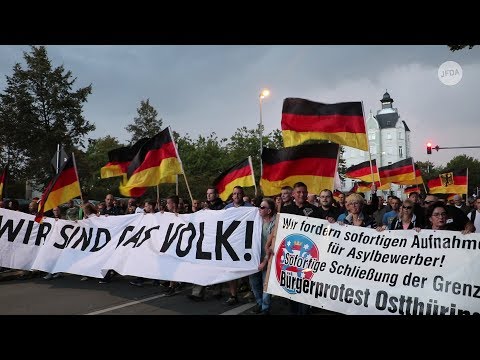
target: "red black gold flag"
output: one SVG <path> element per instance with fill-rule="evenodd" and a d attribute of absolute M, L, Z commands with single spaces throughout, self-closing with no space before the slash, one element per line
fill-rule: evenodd
<path fill-rule="evenodd" d="M 398 184 L 404 181 L 415 180 L 415 175 L 413 163 L 413 159 L 411 157 L 399 161 L 387 166 L 382 167 L 378 168 L 381 184 L 394 183 Z"/>
<path fill-rule="evenodd" d="M 333 192 L 333 196 L 334 200 L 338 202 L 339 200 L 339 196 L 344 193 L 338 190 L 334 190 Z"/>
<path fill-rule="evenodd" d="M 404 193 L 407 194 L 409 194 L 415 192 L 420 194 L 421 191 L 418 185 L 411 185 L 413 186 L 409 186 L 404 189 Z"/>
<path fill-rule="evenodd" d="M 420 169 L 416 168 L 415 171 L 415 178 L 411 180 L 406 180 L 398 182 L 395 184 L 404 185 L 412 185 L 423 184 L 423 181 L 421 171 Z"/>
<path fill-rule="evenodd" d="M 370 161 L 366 161 L 356 165 L 349 167 L 346 171 L 345 176 L 348 178 L 358 179 L 367 182 L 372 182 L 372 170 L 373 172 L 373 177 L 375 182 L 379 182 L 379 177 L 375 158 L 371 161 L 372 167 L 370 167 Z"/>
<path fill-rule="evenodd" d="M 108 152 L 108 157 L 109 161 L 106 165 L 102 167 L 100 171 L 102 179 L 111 177 L 122 176 L 123 174 L 127 174 L 128 167 L 130 163 L 140 149 L 142 145 L 146 143 L 150 139 L 146 138 L 142 138 L 133 145 L 114 149 Z"/>
<path fill-rule="evenodd" d="M 81 195 L 80 185 L 77 173 L 72 156 L 70 156 L 60 169 L 57 175 L 50 181 L 40 199 L 38 212 L 35 218 L 35 221 L 41 223 L 45 212 L 54 208 L 76 197 Z"/>
<path fill-rule="evenodd" d="M 142 146 L 129 165 L 127 172 L 127 180 L 122 183 L 119 188 L 121 194 L 125 196 L 136 196 L 131 194 L 134 188 L 155 186 L 165 182 L 172 176 L 182 174 L 182 166 L 169 128 L 168 127 L 150 139 Z"/>
<path fill-rule="evenodd" d="M 328 140 L 335 143 L 352 147 L 367 151 L 368 147 L 362 104 L 361 102 L 347 102 L 331 104 L 325 104 L 304 99 L 298 98 L 286 98 L 283 103 L 281 124 L 284 143 L 284 146 L 287 147 L 299 145 L 309 140 Z"/>
<path fill-rule="evenodd" d="M 358 182 L 355 182 L 351 189 L 348 192 L 348 194 L 355 193 L 357 193 L 358 189 Z"/>
<path fill-rule="evenodd" d="M 447 202 L 453 201 L 455 196 L 459 194 L 447 194 L 446 200 L 449 201 Z"/>
<path fill-rule="evenodd" d="M 8 162 L 5 167 L 3 172 L 0 177 L 0 200 L 4 199 L 3 198 L 3 195 L 6 182 L 8 169 Z"/>
<path fill-rule="evenodd" d="M 468 168 L 463 168 L 465 169 L 447 171 L 439 175 L 439 177 L 428 181 L 429 193 L 435 194 L 439 193 L 446 194 L 467 194 L 468 180 Z"/>
<path fill-rule="evenodd" d="M 255 186 L 255 182 L 253 168 L 251 162 L 251 158 L 249 157 L 231 167 L 223 172 L 214 180 L 213 184 L 216 188 L 220 198 L 224 201 L 228 200 L 229 196 L 232 194 L 234 186 L 239 186 L 246 187 Z"/>
<path fill-rule="evenodd" d="M 356 192 L 361 192 L 363 193 L 371 191 L 371 188 L 373 183 L 372 182 L 368 182 L 360 181 L 356 183 L 357 189 L 356 187 Z M 375 183 L 377 190 L 386 190 L 390 189 L 391 185 L 392 184 L 388 183 L 381 185 L 380 182 L 376 181 Z"/>
<path fill-rule="evenodd" d="M 264 148 L 262 154 L 262 161 L 263 167 L 262 176 L 260 183 L 264 195 L 271 196 L 281 193 L 281 188 L 288 185 L 292 186 L 297 182 L 302 182 L 306 184 L 310 193 L 318 194 L 324 189 L 333 189 L 334 185 L 334 178 L 337 167 L 337 162 L 339 150 L 339 145 L 332 143 L 302 145 L 278 149 L 272 149 Z"/>

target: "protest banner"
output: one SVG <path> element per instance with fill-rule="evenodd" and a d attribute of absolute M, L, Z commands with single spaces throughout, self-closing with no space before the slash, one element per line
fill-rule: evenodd
<path fill-rule="evenodd" d="M 411 230 L 379 231 L 367 228 L 329 223 L 325 220 L 281 213 L 279 217 L 275 241 L 274 257 L 271 266 L 266 292 L 291 299 L 295 301 L 346 314 L 383 314 L 388 315 L 445 314 L 480 314 L 480 234 L 475 233 L 464 235 L 457 231 Z"/>
<path fill-rule="evenodd" d="M 148 278 L 186 282 L 202 285 L 207 285 L 224 282 L 246 276 L 258 271 L 260 256 L 262 222 L 256 207 L 243 207 L 216 211 L 204 210 L 191 214 L 158 213 L 92 217 L 80 221 L 57 220 L 45 218 L 42 224 L 38 224 L 31 215 L 0 208 L 0 266 L 9 268 L 30 270 L 35 269 L 51 273 L 64 272 L 102 278 L 110 268 L 121 274 Z"/>

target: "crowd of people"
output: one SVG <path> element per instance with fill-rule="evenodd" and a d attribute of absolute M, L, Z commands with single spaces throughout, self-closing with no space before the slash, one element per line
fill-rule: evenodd
<path fill-rule="evenodd" d="M 345 224 L 376 229 L 376 231 L 410 229 L 417 231 L 425 229 L 461 231 L 463 233 L 480 232 L 480 216 L 476 216 L 476 212 L 480 212 L 480 198 L 473 201 L 471 206 L 464 204 L 461 196 L 455 196 L 452 204 L 445 203 L 435 195 L 427 194 L 422 200 L 418 193 L 413 192 L 403 201 L 395 196 L 389 196 L 385 199 L 377 195 L 374 185 L 368 201 L 359 193 L 346 194 L 340 193 L 336 201 L 331 190 L 325 189 L 318 194 L 310 194 L 306 184 L 298 182 L 292 187 L 286 186 L 281 189 L 281 193 L 273 197 L 257 197 L 253 199 L 245 195 L 244 189 L 240 186 L 234 187 L 230 202 L 226 203 L 221 200 L 215 186 L 207 187 L 205 200 L 193 199 L 192 205 L 175 195 L 169 196 L 165 201 L 145 200 L 140 202 L 136 199 L 117 199 L 111 194 L 107 194 L 104 201 L 96 205 L 86 200 L 78 207 L 72 200 L 64 206 L 55 208 L 44 215 L 57 219 L 77 220 L 97 216 L 116 216 L 139 213 L 147 214 L 163 211 L 178 213 L 192 213 L 205 210 L 226 210 L 243 206 L 256 206 L 262 219 L 261 256 L 258 271 L 247 278 L 229 281 L 226 285 L 229 294 L 224 303 L 231 306 L 239 303 L 239 292 L 246 291 L 245 298 L 250 299 L 256 303 L 251 313 L 269 315 L 271 305 L 271 295 L 263 292 L 269 262 L 273 254 L 273 242 L 275 231 L 275 221 L 278 212 L 324 219 L 331 223 Z M 193 284 L 191 293 L 186 296 L 194 302 L 205 301 L 208 292 L 215 298 L 222 299 L 223 284 L 216 284 L 208 287 Z M 164 286 L 167 296 L 175 295 L 182 284 L 177 282 L 152 279 L 152 286 Z M 311 313 L 312 308 L 306 304 L 290 301 L 291 314 L 304 315 Z M 0 202 L 1 207 L 19 212 L 18 203 L 13 199 Z M 29 204 L 28 213 L 36 215 L 38 208 L 38 199 L 33 199 Z M 99 283 L 107 284 L 118 274 L 111 269 Z M 143 286 L 149 280 L 139 277 L 129 282 L 134 286 Z M 47 274 L 43 279 L 50 280 L 61 276 L 61 274 Z M 90 279 L 82 276 L 81 281 Z"/>

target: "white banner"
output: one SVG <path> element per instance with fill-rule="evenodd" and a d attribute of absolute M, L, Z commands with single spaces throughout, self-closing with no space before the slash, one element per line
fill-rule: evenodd
<path fill-rule="evenodd" d="M 36 223 L 33 216 L 0 208 L 0 266 L 17 269 L 36 269 L 53 273 L 64 272 L 95 277 L 103 277 L 110 268 L 123 275 L 131 275 L 154 279 L 171 280 L 206 285 L 219 283 L 256 273 L 260 257 L 262 220 L 256 207 L 242 207 L 225 210 L 204 210 L 191 214 L 176 215 L 172 213 L 140 214 L 92 217 L 78 222 L 45 218 L 43 225 Z"/>
<path fill-rule="evenodd" d="M 457 231 L 401 230 L 377 232 L 373 229 L 345 225 L 331 224 L 324 220 L 280 213 L 275 243 L 275 255 L 271 264 L 267 292 L 317 307 L 347 314 L 384 314 L 388 315 L 431 314 L 480 314 L 480 234 L 463 235 Z"/>

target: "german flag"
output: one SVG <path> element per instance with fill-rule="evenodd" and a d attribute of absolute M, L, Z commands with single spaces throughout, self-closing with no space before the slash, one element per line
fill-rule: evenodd
<path fill-rule="evenodd" d="M 124 174 L 127 174 L 129 164 L 133 159 L 140 149 L 149 139 L 147 138 L 142 138 L 133 145 L 114 149 L 108 152 L 108 157 L 109 161 L 106 165 L 102 167 L 100 171 L 102 179 L 107 178 L 121 176 Z"/>
<path fill-rule="evenodd" d="M 421 191 L 418 185 L 412 185 L 414 186 L 409 186 L 404 189 L 404 193 L 407 194 L 414 193 L 412 192 L 417 192 L 419 195 Z"/>
<path fill-rule="evenodd" d="M 358 179 L 362 181 L 368 182 L 372 182 L 372 170 L 373 172 L 373 181 L 379 182 L 379 178 L 378 171 L 375 158 L 371 161 L 372 167 L 370 167 L 370 161 L 366 161 L 356 165 L 349 167 L 346 171 L 345 176 L 348 178 Z"/>
<path fill-rule="evenodd" d="M 390 165 L 378 168 L 380 180 L 382 184 L 391 183 L 395 183 L 397 184 L 401 182 L 415 179 L 415 175 L 413 163 L 412 157 L 396 162 Z"/>
<path fill-rule="evenodd" d="M 370 191 L 373 183 L 371 182 L 358 181 L 356 185 L 357 185 L 357 189 L 356 192 L 360 192 L 364 193 Z M 390 189 L 391 185 L 392 184 L 388 183 L 381 185 L 380 182 L 376 181 L 375 184 L 377 188 L 377 190 L 386 190 Z"/>
<path fill-rule="evenodd" d="M 353 186 L 348 192 L 348 194 L 355 193 L 357 193 L 358 189 L 358 182 L 355 182 Z"/>
<path fill-rule="evenodd" d="M 39 204 L 39 209 L 35 219 L 36 222 L 41 223 L 45 212 L 46 212 L 61 204 L 65 203 L 74 198 L 81 195 L 80 185 L 76 169 L 74 165 L 73 156 L 70 156 L 60 169 L 58 174 L 50 181 L 41 197 Z"/>
<path fill-rule="evenodd" d="M 454 197 L 458 194 L 447 194 L 446 198 L 446 202 L 447 201 L 449 202 L 454 200 Z"/>
<path fill-rule="evenodd" d="M 428 181 L 429 193 L 434 194 L 440 193 L 443 194 L 467 194 L 468 180 L 468 168 L 463 168 L 465 169 L 446 171 L 438 176 L 440 177 Z"/>
<path fill-rule="evenodd" d="M 304 182 L 307 186 L 310 193 L 319 194 L 322 189 L 333 189 L 334 185 L 334 178 L 337 167 L 337 162 L 339 150 L 339 145 L 332 143 L 322 143 L 297 146 L 279 149 L 272 149 L 264 148 L 262 154 L 262 161 L 263 167 L 262 176 L 260 183 L 264 195 L 268 196 L 272 196 L 280 193 L 283 186 L 292 186 L 297 182 Z"/>
<path fill-rule="evenodd" d="M 175 175 L 182 174 L 182 166 L 175 147 L 169 128 L 168 127 L 150 139 L 142 146 L 129 165 L 127 172 L 127 180 L 122 183 L 119 188 L 121 194 L 125 196 L 134 196 L 132 192 L 134 188 L 138 188 L 154 186 L 164 183 L 166 179 L 172 179 L 171 176 Z"/>
<path fill-rule="evenodd" d="M 255 182 L 253 168 L 251 161 L 251 157 L 249 157 L 231 167 L 223 172 L 214 180 L 213 184 L 216 188 L 220 198 L 224 201 L 228 200 L 229 196 L 232 194 L 234 186 L 239 186 L 246 187 L 255 186 Z"/>
<path fill-rule="evenodd" d="M 7 163 L 1 176 L 0 177 L 0 200 L 4 199 L 3 198 L 3 191 L 5 187 L 7 177 L 8 167 L 8 163 Z"/>
<path fill-rule="evenodd" d="M 412 185 L 423 184 L 423 180 L 421 172 L 421 170 L 417 168 L 416 170 L 415 168 L 415 178 L 412 180 L 406 180 L 398 182 L 395 184 L 402 185 Z"/>
<path fill-rule="evenodd" d="M 347 102 L 331 104 L 325 104 L 299 98 L 286 98 L 283 103 L 281 124 L 284 143 L 284 146 L 287 147 L 299 145 L 309 140 L 328 140 L 335 143 L 352 147 L 367 151 L 368 147 L 363 111 L 361 102 Z"/>
<path fill-rule="evenodd" d="M 333 192 L 333 196 L 334 200 L 338 202 L 339 200 L 339 196 L 344 193 L 338 190 L 334 190 Z"/>

